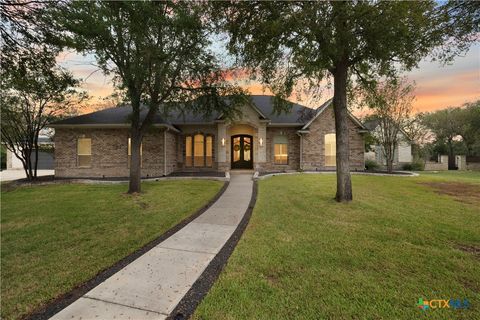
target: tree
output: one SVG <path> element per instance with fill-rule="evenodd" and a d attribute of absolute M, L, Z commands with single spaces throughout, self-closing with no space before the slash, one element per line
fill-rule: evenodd
<path fill-rule="evenodd" d="M 46 56 L 41 55 L 35 59 L 30 56 L 18 56 L 15 60 L 10 59 L 8 65 L 2 65 L 0 86 L 1 131 L 2 142 L 22 163 L 26 176 L 30 180 L 35 180 L 37 176 L 38 152 L 39 148 L 38 141 L 40 132 L 52 118 L 74 106 L 78 108 L 79 102 L 86 97 L 84 93 L 78 91 L 74 88 L 80 83 L 69 72 L 55 65 L 55 61 Z M 35 156 L 32 164 L 32 154 Z"/>
<path fill-rule="evenodd" d="M 63 40 L 65 44 L 80 51 L 95 53 L 98 64 L 105 73 L 113 73 L 119 90 L 124 91 L 132 108 L 130 133 L 132 144 L 132 153 L 130 173 L 129 193 L 141 192 L 140 146 L 143 136 L 152 123 L 156 112 L 165 114 L 180 105 L 181 111 L 191 110 L 195 112 L 207 114 L 215 109 L 230 117 L 237 112 L 236 104 L 241 100 L 241 91 L 225 82 L 223 70 L 211 51 L 209 36 L 212 30 L 209 26 L 209 19 L 202 3 L 182 1 L 170 2 L 118 2 L 96 1 L 82 2 L 68 1 L 64 3 L 51 4 L 49 19 L 63 32 Z M 218 96 L 230 94 L 229 104 Z"/>
<path fill-rule="evenodd" d="M 474 149 L 480 140 L 480 100 L 471 103 L 467 103 L 460 109 L 458 114 L 459 120 L 458 135 L 461 136 L 467 150 L 467 155 L 472 156 L 476 153 Z"/>
<path fill-rule="evenodd" d="M 86 97 L 84 93 L 78 91 L 74 88 L 80 84 L 71 74 L 56 65 L 56 57 L 60 51 L 60 47 L 47 41 L 54 30 L 42 19 L 45 7 L 43 1 L 26 1 L 9 0 L 0 2 L 0 10 L 1 20 L 0 29 L 2 50 L 0 55 L 2 63 L 0 73 L 1 77 L 0 84 L 1 132 L 2 142 L 22 163 L 28 179 L 33 180 L 37 178 L 38 148 L 38 137 L 40 132 L 52 118 L 68 111 L 73 105 Z M 35 159 L 32 164 L 32 153 Z"/>
<path fill-rule="evenodd" d="M 412 148 L 413 162 L 421 161 L 424 163 L 430 158 L 431 154 L 431 142 L 433 139 L 431 131 L 428 129 L 424 123 L 424 113 L 419 113 L 412 117 L 407 120 L 403 130 L 412 144 Z"/>
<path fill-rule="evenodd" d="M 213 3 L 223 28 L 230 34 L 229 51 L 240 57 L 240 63 L 253 72 L 259 71 L 261 80 L 272 89 L 275 94 L 282 96 L 289 96 L 296 85 L 300 83 L 307 84 L 310 89 L 318 88 L 322 79 L 332 76 L 334 87 L 334 96 L 333 100 L 336 130 L 337 170 L 337 201 L 352 201 L 352 192 L 349 163 L 348 118 L 347 105 L 347 88 L 353 79 L 365 87 L 373 85 L 379 76 L 393 76 L 399 68 L 407 70 L 412 68 L 435 47 L 439 47 L 450 35 L 443 30 L 447 23 L 454 23 L 444 7 L 432 1 L 412 2 L 401 2 L 385 1 L 273 2 L 254 1 L 248 2 L 235 1 L 228 3 Z"/>
<path fill-rule="evenodd" d="M 404 130 L 407 125 L 410 121 L 412 110 L 412 103 L 414 99 L 412 92 L 414 88 L 413 84 L 409 84 L 404 80 L 400 81 L 394 80 L 388 80 L 376 86 L 375 90 L 365 92 L 363 103 L 373 110 L 371 117 L 378 121 L 378 125 L 372 133 L 378 143 L 382 148 L 382 152 L 386 160 L 388 173 L 393 173 L 393 166 L 394 158 L 400 142 L 404 139 L 408 139 Z"/>
<path fill-rule="evenodd" d="M 449 169 L 455 169 L 455 163 L 454 140 L 459 134 L 459 129 L 462 124 L 461 113 L 460 109 L 456 108 L 449 108 L 430 113 L 424 115 L 424 122 L 427 126 L 434 134 L 438 142 L 446 143 L 448 150 L 448 165 Z"/>

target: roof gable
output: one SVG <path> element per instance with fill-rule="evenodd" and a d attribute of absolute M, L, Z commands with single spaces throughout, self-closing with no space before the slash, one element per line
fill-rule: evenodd
<path fill-rule="evenodd" d="M 302 128 L 301 130 L 308 130 L 309 126 L 329 107 L 332 106 L 333 108 L 333 98 L 331 98 L 323 104 L 317 109 L 317 112 L 314 117 L 309 120 Z M 369 130 L 349 111 L 347 111 L 349 117 L 360 129 L 365 130 Z"/>

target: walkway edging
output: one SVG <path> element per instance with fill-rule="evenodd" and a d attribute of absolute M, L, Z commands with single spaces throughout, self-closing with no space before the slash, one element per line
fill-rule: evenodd
<path fill-rule="evenodd" d="M 186 294 L 167 318 L 167 320 L 180 320 L 189 319 L 193 314 L 200 303 L 207 294 L 218 278 L 227 263 L 229 258 L 235 249 L 249 222 L 256 202 L 257 196 L 258 186 L 255 180 L 252 187 L 252 195 L 247 209 L 242 219 L 231 236 L 205 269 Z"/>
<path fill-rule="evenodd" d="M 230 181 L 225 181 L 224 185 L 210 201 L 191 215 L 187 217 L 171 228 L 156 238 L 115 263 L 111 266 L 101 271 L 91 279 L 83 283 L 78 285 L 68 292 L 56 298 L 42 307 L 23 317 L 23 319 L 34 320 L 41 320 L 48 319 L 56 314 L 85 295 L 88 292 L 125 267 L 150 250 L 158 245 L 197 218 L 207 210 L 221 197 L 228 187 Z"/>
<path fill-rule="evenodd" d="M 258 172 L 255 173 L 253 179 L 256 180 L 261 180 L 275 176 L 284 175 L 290 175 L 313 174 L 336 174 L 336 172 L 334 171 L 319 171 L 317 172 L 283 172 L 268 174 L 261 176 L 256 173 Z M 382 176 L 399 177 L 415 177 L 419 176 L 419 174 L 414 172 L 398 171 L 396 172 L 401 172 L 406 174 L 391 174 L 385 173 L 363 172 L 350 172 L 351 174 L 358 175 Z"/>

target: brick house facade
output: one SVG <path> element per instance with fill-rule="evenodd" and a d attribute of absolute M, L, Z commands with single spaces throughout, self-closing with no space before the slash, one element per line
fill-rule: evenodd
<path fill-rule="evenodd" d="M 290 112 L 282 115 L 276 114 L 269 96 L 252 96 L 251 102 L 246 103 L 241 117 L 233 121 L 224 121 L 220 115 L 213 115 L 208 119 L 192 116 L 173 117 L 169 122 L 157 117 L 142 141 L 142 177 L 165 176 L 173 172 L 224 171 L 239 169 L 250 169 L 262 172 L 269 172 L 307 170 L 335 170 L 334 136 L 335 130 L 331 100 L 315 110 L 294 103 Z M 114 177 L 127 177 L 129 173 L 129 131 L 128 116 L 131 109 L 127 107 L 120 107 L 100 111 L 56 122 L 49 126 L 55 128 L 55 176 L 60 177 L 91 178 Z M 367 131 L 356 118 L 350 115 L 349 122 L 350 163 L 352 170 L 364 170 L 364 144 L 363 133 Z"/>

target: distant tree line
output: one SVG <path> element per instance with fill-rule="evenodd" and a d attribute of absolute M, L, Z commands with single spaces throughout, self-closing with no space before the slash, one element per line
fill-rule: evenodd
<path fill-rule="evenodd" d="M 455 155 L 480 156 L 480 99 L 474 102 L 467 103 L 460 107 L 453 107 L 419 115 L 420 120 L 427 130 L 433 134 L 433 140 L 425 142 L 421 148 L 424 157 L 430 159 L 435 159 L 440 155 L 445 154 L 449 156 L 449 169 L 455 168 Z"/>

